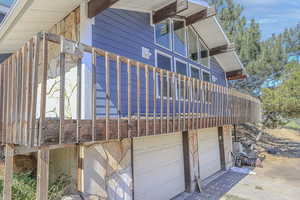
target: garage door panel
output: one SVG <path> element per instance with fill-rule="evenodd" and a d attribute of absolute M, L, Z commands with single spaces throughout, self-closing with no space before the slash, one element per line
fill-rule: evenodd
<path fill-rule="evenodd" d="M 219 147 L 218 134 L 218 129 L 216 128 L 210 128 L 208 129 L 204 129 L 199 131 L 198 134 L 198 145 L 199 157 L 200 173 L 200 177 L 202 180 L 212 175 L 218 171 L 221 170 L 220 155 Z"/>
<path fill-rule="evenodd" d="M 135 199 L 138 200 L 164 200 L 169 199 L 184 191 L 185 187 L 184 180 L 183 155 L 182 146 L 182 138 L 181 134 L 172 134 L 174 135 L 153 136 L 134 139 L 133 147 L 134 165 L 134 177 Z"/>

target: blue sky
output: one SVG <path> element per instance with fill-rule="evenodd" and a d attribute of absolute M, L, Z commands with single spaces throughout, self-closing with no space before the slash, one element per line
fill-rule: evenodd
<path fill-rule="evenodd" d="M 279 33 L 283 31 L 287 27 L 292 27 L 296 25 L 296 24 L 300 22 L 300 0 L 234 0 L 238 3 L 242 4 L 244 8 L 243 16 L 244 14 L 248 19 L 253 18 L 259 23 L 262 31 L 262 38 L 265 39 L 270 36 L 274 33 Z"/>

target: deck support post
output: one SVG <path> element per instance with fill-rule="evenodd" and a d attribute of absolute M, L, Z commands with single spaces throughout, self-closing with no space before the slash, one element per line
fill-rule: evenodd
<path fill-rule="evenodd" d="M 49 149 L 47 148 L 43 148 L 38 151 L 37 162 L 37 190 L 36 199 L 39 200 L 47 200 L 48 198 L 48 188 L 49 170 Z"/>
<path fill-rule="evenodd" d="M 77 189 L 79 192 L 83 192 L 84 190 L 83 184 L 84 182 L 83 169 L 84 171 L 84 146 L 82 145 L 77 144 L 76 146 L 77 156 Z"/>
<path fill-rule="evenodd" d="M 13 170 L 13 161 L 14 149 L 12 145 L 8 144 L 6 144 L 5 147 L 5 160 L 4 177 L 4 182 L 3 195 L 3 199 L 7 200 L 11 200 L 12 198 L 12 188 Z"/>

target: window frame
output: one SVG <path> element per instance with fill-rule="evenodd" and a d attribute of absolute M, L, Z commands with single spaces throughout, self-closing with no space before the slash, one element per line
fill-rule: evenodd
<path fill-rule="evenodd" d="M 188 53 L 188 49 L 187 44 L 188 46 L 187 39 L 187 33 L 186 20 L 184 19 L 173 19 L 175 18 L 171 19 L 172 23 L 171 22 L 172 34 L 172 51 L 173 53 L 182 57 L 187 58 Z M 174 25 L 174 21 L 183 21 L 184 23 L 184 29 L 185 43 L 184 47 L 185 45 L 185 55 L 183 55 L 175 50 L 175 36 Z"/>
<path fill-rule="evenodd" d="M 170 48 L 168 48 L 162 45 L 157 42 L 156 31 L 156 25 L 158 24 L 154 24 L 153 26 L 154 28 L 153 31 L 154 29 L 153 35 L 154 33 L 154 44 L 162 48 L 167 50 L 172 51 L 173 47 L 172 32 L 173 32 L 172 25 L 172 19 L 168 18 L 162 21 L 168 20 L 169 21 L 168 25 L 170 29 L 170 34 L 169 38 Z"/>
<path fill-rule="evenodd" d="M 203 72 L 205 72 L 209 74 L 210 80 L 209 82 L 212 83 L 211 80 L 211 72 L 207 70 L 203 69 L 201 71 L 201 80 L 207 82 L 209 81 L 205 81 L 203 78 Z"/>
<path fill-rule="evenodd" d="M 180 74 L 180 76 L 183 76 L 190 77 L 189 64 L 186 60 L 185 62 L 184 60 L 177 57 L 174 57 L 174 71 L 177 75 L 178 74 L 177 70 L 176 61 L 178 61 L 186 65 L 187 75 Z M 178 95 L 179 97 L 178 92 L 178 86 L 176 83 L 176 95 L 175 93 L 176 97 L 176 100 L 179 100 Z M 180 101 L 184 101 L 184 100 L 181 96 Z M 176 77 L 176 82 L 177 84 L 178 83 L 178 79 Z M 187 98 L 185 101 L 188 101 L 188 95 Z"/>
<path fill-rule="evenodd" d="M 172 55 L 168 55 L 170 54 L 164 52 L 157 49 L 155 49 L 155 67 L 159 69 L 157 59 L 157 54 L 159 54 L 166 57 L 170 58 L 171 64 L 171 73 L 174 69 L 173 70 L 174 66 L 173 59 Z M 156 95 L 157 99 L 160 99 L 161 98 L 160 93 L 159 80 L 160 82 L 159 75 L 157 72 L 156 77 Z M 163 98 L 166 99 L 168 98 L 164 96 Z M 171 99 L 172 99 L 171 95 L 170 98 Z"/>
<path fill-rule="evenodd" d="M 193 62 L 198 63 L 196 64 L 201 64 L 200 61 L 200 47 L 199 43 L 200 39 L 198 35 L 192 26 L 188 26 L 186 31 L 187 41 L 187 58 Z M 190 38 L 188 32 L 189 29 L 195 34 L 197 39 L 196 38 L 197 42 L 196 40 L 197 48 L 197 61 L 192 60 L 189 56 L 190 52 L 188 51 L 190 50 L 189 47 Z"/>
<path fill-rule="evenodd" d="M 190 63 L 189 66 L 190 66 L 190 72 L 189 76 L 192 78 L 193 78 L 192 75 L 192 70 L 191 69 L 193 68 L 197 68 L 195 69 L 199 70 L 199 75 L 198 79 L 201 80 L 202 80 L 202 74 L 201 76 L 202 70 L 202 69 L 196 65 Z"/>

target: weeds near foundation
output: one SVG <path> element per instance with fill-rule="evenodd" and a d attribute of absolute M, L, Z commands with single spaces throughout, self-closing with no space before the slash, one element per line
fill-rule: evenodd
<path fill-rule="evenodd" d="M 18 174 L 14 174 L 13 178 L 12 195 L 12 199 L 15 200 L 32 200 L 36 199 L 36 188 L 37 184 L 36 177 L 33 176 L 32 172 L 28 172 L 26 173 Z M 48 199 L 51 200 L 57 200 L 62 198 L 65 194 L 71 182 L 69 177 L 63 175 L 59 177 L 58 177 L 56 181 L 53 183 L 49 185 L 48 194 Z M 2 200 L 3 188 L 3 180 L 0 180 L 0 186 L 1 198 Z"/>

